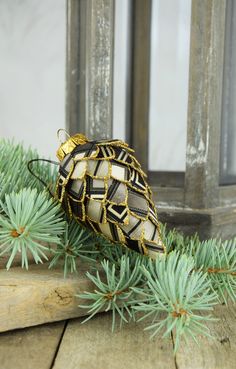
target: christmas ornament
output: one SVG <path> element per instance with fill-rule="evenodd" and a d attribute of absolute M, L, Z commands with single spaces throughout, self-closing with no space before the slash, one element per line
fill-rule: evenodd
<path fill-rule="evenodd" d="M 101 234 L 114 243 L 120 243 L 131 249 L 154 258 L 159 253 L 165 252 L 165 247 L 162 241 L 159 226 L 155 205 L 152 199 L 152 192 L 146 181 L 146 175 L 143 171 L 140 164 L 133 154 L 134 150 L 129 147 L 127 143 L 117 139 L 89 141 L 83 134 L 75 134 L 62 143 L 57 152 L 57 156 L 60 161 L 56 190 L 56 195 L 67 213 L 72 216 L 80 223 L 88 227 L 97 233 Z"/>

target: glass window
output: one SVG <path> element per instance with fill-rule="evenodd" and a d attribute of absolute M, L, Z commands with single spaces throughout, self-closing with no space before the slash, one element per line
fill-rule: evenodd
<path fill-rule="evenodd" d="M 127 139 L 126 130 L 129 123 L 129 105 L 128 101 L 130 76 L 129 73 L 130 51 L 130 31 L 129 27 L 131 23 L 130 20 L 130 14 L 131 2 L 126 0 L 120 0 L 115 2 L 115 11 L 114 34 L 114 50 L 113 91 L 113 138 L 118 138 L 126 141 Z"/>
<path fill-rule="evenodd" d="M 224 71 L 223 87 L 222 110 L 222 121 L 221 144 L 220 176 L 220 184 L 236 184 L 236 47 L 235 43 L 236 31 L 236 3 L 231 0 L 227 1 L 226 16 L 225 50 Z"/>
<path fill-rule="evenodd" d="M 150 102 L 149 125 L 149 171 L 185 171 L 186 138 L 187 130 L 188 79 L 189 65 L 190 37 L 191 11 L 191 1 L 187 0 L 152 0 L 152 7 L 151 34 L 151 60 L 150 83 Z"/>

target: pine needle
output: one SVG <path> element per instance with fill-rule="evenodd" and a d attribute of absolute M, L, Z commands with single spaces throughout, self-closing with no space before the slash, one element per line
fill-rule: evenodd
<path fill-rule="evenodd" d="M 144 329 L 151 333 L 150 338 L 160 335 L 166 337 L 175 332 L 175 353 L 178 348 L 182 338 L 191 338 L 197 343 L 197 334 L 211 336 L 206 322 L 214 319 L 209 313 L 217 302 L 230 300 L 236 302 L 236 239 L 222 242 L 219 238 L 201 242 L 198 235 L 186 236 L 175 230 L 167 231 L 166 226 L 161 224 L 162 237 L 167 249 L 167 256 L 159 255 L 155 261 L 128 249 L 122 245 L 110 243 L 106 238 L 94 234 L 73 221 L 65 221 L 66 217 L 62 213 L 58 204 L 44 192 L 42 184 L 28 172 L 27 162 L 38 157 L 37 151 L 31 149 L 25 150 L 22 145 L 6 140 L 0 140 L 0 255 L 9 255 L 6 267 L 9 269 L 16 255 L 20 253 L 22 267 L 29 268 L 29 254 L 32 254 L 34 261 L 41 264 L 46 259 L 49 249 L 54 255 L 48 267 L 56 266 L 62 261 L 64 274 L 77 272 L 79 258 L 89 262 L 86 275 L 94 285 L 94 292 L 82 292 L 76 296 L 86 300 L 86 304 L 78 306 L 87 309 L 88 316 L 82 323 L 86 322 L 101 310 L 112 310 L 112 331 L 114 331 L 117 316 L 120 320 L 120 326 L 133 320 L 138 322 L 152 318 Z M 37 162 L 34 167 L 35 172 L 51 186 L 55 183 L 56 171 L 48 164 Z M 58 245 L 54 251 L 50 249 L 49 242 Z M 142 316 L 137 320 L 137 312 Z"/>
<path fill-rule="evenodd" d="M 17 193 L 13 191 L 10 195 L 5 195 L 5 201 L 0 200 L 0 206 L 2 210 L 2 214 L 0 214 L 0 256 L 10 253 L 9 259 L 5 268 L 9 269 L 17 253 L 21 253 L 22 267 L 28 268 L 28 253 L 31 253 L 36 263 L 43 263 L 42 258 L 48 260 L 45 252 L 50 250 L 46 243 L 60 243 L 59 235 L 63 233 L 65 224 L 59 205 L 45 192 L 38 193 L 36 189 L 24 188 Z"/>
<path fill-rule="evenodd" d="M 212 316 L 202 316 L 197 312 L 213 310 L 213 305 L 218 304 L 217 295 L 211 288 L 211 283 L 206 273 L 194 271 L 194 259 L 174 251 L 165 257 L 159 256 L 154 263 L 150 260 L 148 267 L 142 266 L 142 271 L 147 279 L 146 288 L 147 295 L 146 302 L 137 302 L 133 307 L 134 310 L 143 312 L 148 318 L 150 313 L 162 312 L 166 314 L 165 318 L 161 320 L 157 318 L 153 323 L 144 329 L 153 330 L 151 338 L 163 330 L 162 338 L 166 337 L 174 330 L 177 338 L 175 348 L 176 353 L 180 336 L 184 334 L 188 334 L 189 329 L 195 338 L 200 329 L 202 334 L 209 335 L 208 329 L 204 322 L 214 319 Z M 141 293 L 144 289 L 136 286 L 133 290 L 137 293 Z"/>
<path fill-rule="evenodd" d="M 49 269 L 58 264 L 61 260 L 63 264 L 64 276 L 65 278 L 69 271 L 71 273 L 77 273 L 78 261 L 80 259 L 90 262 L 96 262 L 96 256 L 100 253 L 95 247 L 94 239 L 94 235 L 90 231 L 83 228 L 74 220 L 72 220 L 65 224 L 65 231 L 61 237 L 56 249 L 51 251 L 54 255 L 49 265 Z"/>
<path fill-rule="evenodd" d="M 39 157 L 37 151 L 30 148 L 25 150 L 22 144 L 17 144 L 9 140 L 1 139 L 0 142 L 0 199 L 4 201 L 5 194 L 8 194 L 14 191 L 16 192 L 25 187 L 35 188 L 40 191 L 44 190 L 42 183 L 36 178 L 31 175 L 28 170 L 27 164 L 31 159 L 35 159 Z M 48 163 L 44 163 L 36 162 L 34 165 L 34 169 L 37 174 L 49 185 L 53 186 L 56 177 L 57 169 Z"/>
<path fill-rule="evenodd" d="M 120 267 L 118 268 L 108 260 L 103 260 L 101 264 L 103 271 L 101 272 L 96 271 L 96 275 L 92 275 L 89 271 L 86 275 L 94 284 L 96 288 L 93 293 L 85 292 L 76 296 L 82 299 L 91 300 L 90 305 L 79 305 L 79 307 L 88 309 L 92 314 L 81 323 L 84 323 L 90 319 L 105 306 L 105 310 L 112 310 L 112 332 L 115 328 L 116 315 L 118 315 L 120 319 L 120 327 L 123 322 L 128 323 L 128 321 L 134 317 L 131 311 L 131 301 L 134 293 L 129 287 L 138 285 L 142 278 L 139 268 L 141 264 L 141 258 L 137 257 L 134 268 L 130 269 L 130 261 L 129 256 L 123 255 L 120 260 Z"/>

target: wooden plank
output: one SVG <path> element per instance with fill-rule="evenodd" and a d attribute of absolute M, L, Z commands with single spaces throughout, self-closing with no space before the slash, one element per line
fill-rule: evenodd
<path fill-rule="evenodd" d="M 225 239 L 231 239 L 235 237 L 236 221 L 236 207 L 232 203 L 230 207 L 220 207 L 204 209 L 176 208 L 174 206 L 170 207 L 164 206 L 161 203 L 158 207 L 159 220 L 164 223 L 167 223 L 168 228 L 174 228 L 185 233 L 187 235 L 192 235 L 197 232 L 201 240 L 212 238 L 220 237 L 224 240 Z"/>
<path fill-rule="evenodd" d="M 151 0 L 142 1 L 144 0 L 135 0 L 132 2 L 133 6 L 133 34 L 132 57 L 131 75 L 132 77 L 131 105 L 131 140 L 130 144 L 135 151 L 135 155 L 140 162 L 144 171 L 147 172 L 148 166 L 148 125 L 149 103 L 149 97 L 150 47 L 151 8 Z"/>
<path fill-rule="evenodd" d="M 158 339 L 149 340 L 150 336 L 148 332 L 143 330 L 147 322 L 132 323 L 126 324 L 120 329 L 118 323 L 115 332 L 111 333 L 112 316 L 110 312 L 108 313 L 98 314 L 89 321 L 81 325 L 82 318 L 70 321 L 65 332 L 53 369 L 60 369 L 65 368 L 70 369 L 81 368 L 98 369 L 96 368 L 109 369 L 168 369 L 175 369 L 175 364 L 173 354 L 171 339 L 162 340 Z"/>
<path fill-rule="evenodd" d="M 155 171 L 149 170 L 148 173 L 148 179 L 151 186 L 161 187 L 180 188 L 182 189 L 184 186 L 185 172 L 177 171 L 171 171 L 173 172 L 165 171 Z"/>
<path fill-rule="evenodd" d="M 78 275 L 71 275 L 64 279 L 62 269 L 58 269 L 48 270 L 48 264 L 30 266 L 29 272 L 18 267 L 13 268 L 8 271 L 4 270 L 0 270 L 0 332 L 49 322 L 57 321 L 69 318 L 82 316 L 86 314 L 86 309 L 78 308 L 78 304 L 83 303 L 73 295 L 77 293 L 93 289 L 93 284 L 86 278 L 85 273 L 89 268 L 89 263 L 80 262 Z"/>
<path fill-rule="evenodd" d="M 222 83 L 223 79 L 225 26 L 225 17 L 226 1 L 204 0 L 203 1 L 193 0 L 192 5 L 190 53 L 189 87 L 188 110 L 188 123 L 186 157 L 185 192 L 185 205 L 194 208 L 200 208 L 217 207 L 219 203 L 218 198 L 219 192 L 218 190 L 220 161 L 219 156 L 221 124 Z"/>
<path fill-rule="evenodd" d="M 182 345 L 176 355 L 176 360 L 177 368 L 182 369 L 223 369 L 231 369 L 235 367 L 236 359 L 236 305 L 231 305 L 227 306 L 223 305 L 219 305 L 214 308 L 214 316 L 221 320 L 217 322 L 206 323 L 211 330 L 211 334 L 217 338 L 213 340 L 203 337 L 199 337 L 199 347 L 191 341 L 189 341 L 188 345 Z"/>
<path fill-rule="evenodd" d="M 236 186 L 236 185 L 232 185 L 228 186 L 220 186 L 219 189 L 219 206 L 230 206 L 235 202 Z"/>
<path fill-rule="evenodd" d="M 80 127 L 79 126 L 80 102 L 81 99 L 80 94 L 80 89 L 83 84 L 82 78 L 84 71 L 80 70 L 79 59 L 81 54 L 80 51 L 80 31 L 79 33 L 80 25 L 80 1 L 76 0 L 69 0 L 66 2 L 67 6 L 67 32 L 66 37 L 67 41 L 66 58 L 66 127 L 68 131 L 71 135 L 77 133 L 80 129 L 82 133 L 85 131 L 85 127 L 81 126 L 85 123 L 80 122 Z"/>
<path fill-rule="evenodd" d="M 110 138 L 112 135 L 112 122 L 113 76 L 113 61 L 114 39 L 114 12 L 115 4 L 114 0 L 68 0 L 67 5 L 67 82 L 66 123 L 71 133 L 82 132 L 90 138 Z"/>
<path fill-rule="evenodd" d="M 55 323 L 42 326 L 28 328 L 12 332 L 2 333 L 0 335 L 0 356 L 1 368 L 8 369 L 50 369 L 60 341 L 65 326 L 65 322 L 58 323 Z"/>

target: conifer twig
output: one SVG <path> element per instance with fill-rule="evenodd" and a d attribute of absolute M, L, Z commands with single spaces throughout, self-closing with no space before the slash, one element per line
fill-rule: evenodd
<path fill-rule="evenodd" d="M 213 289 L 218 295 L 220 300 L 227 304 L 228 299 L 236 303 L 236 238 L 229 240 L 223 241 L 219 238 L 209 239 L 201 242 L 197 234 L 191 237 L 185 236 L 176 230 L 166 231 L 166 227 L 162 225 L 164 239 L 168 250 L 176 250 L 183 254 L 193 257 L 196 270 L 201 270 L 207 273 Z"/>
<path fill-rule="evenodd" d="M 40 191 L 44 189 L 41 183 L 34 177 L 28 172 L 27 164 L 30 160 L 35 159 L 39 157 L 37 151 L 30 148 L 29 149 L 25 149 L 22 144 L 17 144 L 9 140 L 1 139 L 0 142 L 0 199 L 4 202 L 4 195 L 12 192 L 16 192 L 25 187 L 35 188 Z M 57 171 L 53 166 L 48 163 L 35 163 L 34 169 L 44 180 L 46 182 L 50 185 L 54 184 L 56 176 Z"/>
<path fill-rule="evenodd" d="M 22 266 L 28 268 L 28 259 L 27 252 L 31 253 L 36 263 L 43 263 L 42 258 L 48 259 L 44 252 L 50 248 L 42 244 L 52 242 L 59 243 L 59 236 L 64 230 L 65 223 L 62 217 L 60 206 L 53 199 L 48 197 L 48 194 L 44 192 L 38 193 L 36 189 L 24 188 L 17 193 L 13 192 L 9 195 L 5 195 L 5 201 L 0 201 L 0 206 L 2 210 L 2 214 L 0 214 L 0 256 L 7 253 L 11 253 L 9 259 L 5 268 L 9 269 L 16 254 L 21 252 Z"/>
<path fill-rule="evenodd" d="M 93 241 L 94 237 L 90 231 L 83 228 L 74 220 L 72 220 L 65 224 L 65 231 L 61 237 L 60 241 L 57 245 L 56 249 L 51 251 L 54 255 L 49 265 L 49 269 L 58 264 L 59 260 L 63 260 L 64 278 L 70 270 L 70 274 L 71 273 L 77 272 L 77 263 L 80 258 L 87 261 L 91 262 L 95 262 L 99 251 L 95 249 L 94 243 Z"/>
<path fill-rule="evenodd" d="M 194 260 L 185 255 L 181 255 L 177 252 L 171 252 L 167 257 L 158 257 L 155 262 L 149 261 L 148 267 L 142 266 L 142 270 L 147 279 L 146 288 L 132 287 L 134 291 L 145 296 L 147 302 L 139 302 L 133 306 L 134 310 L 143 312 L 145 315 L 141 317 L 138 321 L 142 320 L 154 314 L 154 319 L 151 325 L 145 328 L 145 330 L 153 330 L 151 338 L 159 333 L 163 333 L 162 338 L 166 337 L 174 330 L 176 334 L 175 351 L 177 350 L 181 335 L 191 336 L 196 342 L 196 334 L 200 333 L 207 336 L 211 336 L 205 322 L 208 320 L 214 320 L 214 317 L 199 314 L 200 311 L 208 311 L 213 309 L 213 305 L 217 304 L 217 294 L 211 288 L 211 283 L 206 273 L 194 271 Z M 165 318 L 158 319 L 160 311 L 166 314 Z"/>
<path fill-rule="evenodd" d="M 220 300 L 225 302 L 227 305 L 227 298 L 230 298 L 234 303 L 236 300 L 236 239 L 234 239 L 222 242 L 221 240 L 214 239 L 210 239 L 199 244 L 194 254 L 195 268 L 198 270 L 202 270 L 208 274 L 208 278 L 210 279 L 212 287 L 217 293 Z"/>
<path fill-rule="evenodd" d="M 88 313 L 91 314 L 81 323 L 85 323 L 104 307 L 106 307 L 104 311 L 112 310 L 112 331 L 114 331 L 115 326 L 116 314 L 118 314 L 120 318 L 120 327 L 123 321 L 124 322 L 128 323 L 127 318 L 134 319 L 134 315 L 131 308 L 129 300 L 132 300 L 134 293 L 130 288 L 132 286 L 136 286 L 141 281 L 142 277 L 139 268 L 141 264 L 141 258 L 137 257 L 134 267 L 130 269 L 130 261 L 129 256 L 123 255 L 120 260 L 120 267 L 116 269 L 116 265 L 105 259 L 101 262 L 103 272 L 96 271 L 96 275 L 92 275 L 89 271 L 85 275 L 94 283 L 95 287 L 94 292 L 85 292 L 77 295 L 79 298 L 92 300 L 90 305 L 79 305 L 79 307 L 88 309 Z"/>
<path fill-rule="evenodd" d="M 191 337 L 197 342 L 197 333 L 211 336 L 205 323 L 215 318 L 204 313 L 213 309 L 214 305 L 223 300 L 226 304 L 228 298 L 236 302 L 236 239 L 224 242 L 219 239 L 212 239 L 201 242 L 197 234 L 193 236 L 186 236 L 175 230 L 167 231 L 166 226 L 161 224 L 162 237 L 167 249 L 167 255 L 158 255 L 156 261 L 118 244 L 113 244 L 103 237 L 94 234 L 73 221 L 65 221 L 59 205 L 42 190 L 42 184 L 27 171 L 27 162 L 38 157 L 37 152 L 31 149 L 25 150 L 22 145 L 6 140 L 0 140 L 0 255 L 10 254 L 6 267 L 9 269 L 16 254 L 21 253 L 22 267 L 28 268 L 28 253 L 32 254 L 36 263 L 48 260 L 45 253 L 48 249 L 54 253 L 49 268 L 56 265 L 63 259 L 64 276 L 69 272 L 76 272 L 78 259 L 89 260 L 87 276 L 95 286 L 93 293 L 85 291 L 77 296 L 88 301 L 87 305 L 78 305 L 88 310 L 88 316 L 82 323 L 87 321 L 102 309 L 112 310 L 112 331 L 114 331 L 116 316 L 120 317 L 120 324 L 137 319 L 136 313 L 143 314 L 136 322 L 152 317 L 152 322 L 145 329 L 152 332 L 151 337 L 161 334 L 165 337 L 175 330 L 175 353 L 182 337 Z M 34 168 L 46 183 L 55 183 L 56 171 L 48 164 L 37 163 Z M 54 251 L 50 249 L 49 242 L 58 245 Z"/>

